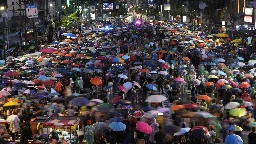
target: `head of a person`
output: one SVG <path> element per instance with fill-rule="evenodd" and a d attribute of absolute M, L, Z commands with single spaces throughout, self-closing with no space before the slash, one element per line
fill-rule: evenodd
<path fill-rule="evenodd" d="M 91 125 L 92 124 L 91 120 L 87 120 L 87 125 Z"/>

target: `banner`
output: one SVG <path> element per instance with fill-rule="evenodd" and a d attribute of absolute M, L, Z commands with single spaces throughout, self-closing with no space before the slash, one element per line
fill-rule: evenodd
<path fill-rule="evenodd" d="M 26 14 L 28 18 L 38 18 L 38 12 L 37 5 L 26 5 Z"/>
<path fill-rule="evenodd" d="M 91 5 L 90 7 L 90 11 L 93 12 L 95 12 L 95 5 Z"/>
<path fill-rule="evenodd" d="M 164 4 L 164 10 L 170 10 L 171 9 L 170 4 Z"/>

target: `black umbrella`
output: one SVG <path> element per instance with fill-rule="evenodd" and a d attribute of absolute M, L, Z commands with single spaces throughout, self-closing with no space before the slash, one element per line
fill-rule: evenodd
<path fill-rule="evenodd" d="M 65 103 L 65 99 L 60 97 L 54 97 L 56 98 L 52 98 L 51 101 L 54 102 L 61 103 Z"/>
<path fill-rule="evenodd" d="M 128 105 L 132 103 L 131 102 L 127 100 L 119 99 L 121 100 L 118 100 L 112 104 L 124 104 Z"/>
<path fill-rule="evenodd" d="M 181 128 L 175 125 L 165 125 L 162 130 L 164 133 L 169 134 L 173 134 L 178 132 L 182 129 Z"/>

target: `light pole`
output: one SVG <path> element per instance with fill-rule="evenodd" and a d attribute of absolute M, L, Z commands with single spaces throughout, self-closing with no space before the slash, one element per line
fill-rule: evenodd
<path fill-rule="evenodd" d="M 3 33 L 3 40 L 4 44 L 3 49 L 3 58 L 5 61 L 6 57 L 6 48 L 7 50 L 9 46 L 9 42 L 8 29 L 8 22 L 7 24 L 8 20 L 7 9 L 6 10 L 4 6 L 2 6 L 1 5 L 0 10 L 4 12 L 0 13 L 2 14 L 4 26 Z M 6 41 L 5 38 L 5 34 L 6 36 Z M 6 19 L 7 17 L 7 21 Z"/>

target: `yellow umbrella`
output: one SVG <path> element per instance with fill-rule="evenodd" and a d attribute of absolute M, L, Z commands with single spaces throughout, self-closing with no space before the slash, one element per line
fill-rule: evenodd
<path fill-rule="evenodd" d="M 230 113 L 231 116 L 240 117 L 245 116 L 247 113 L 246 109 L 242 108 L 235 108 L 231 110 Z"/>
<path fill-rule="evenodd" d="M 14 101 L 9 101 L 11 102 L 8 102 L 3 105 L 4 107 L 15 106 L 19 106 L 20 104 L 19 103 Z"/>
<path fill-rule="evenodd" d="M 214 36 L 222 38 L 225 37 L 229 37 L 228 34 L 224 33 L 219 33 Z"/>
<path fill-rule="evenodd" d="M 242 40 L 240 39 L 234 39 L 236 40 L 232 40 L 231 43 L 242 43 Z"/>
<path fill-rule="evenodd" d="M 208 77 L 209 79 L 212 78 L 219 78 L 215 75 L 209 75 Z"/>
<path fill-rule="evenodd" d="M 217 40 L 215 41 L 219 43 L 221 41 L 219 39 L 215 39 Z"/>
<path fill-rule="evenodd" d="M 210 38 L 213 38 L 213 35 L 209 35 L 206 37 Z"/>
<path fill-rule="evenodd" d="M 236 43 L 233 45 L 237 47 L 237 46 L 240 44 Z"/>

